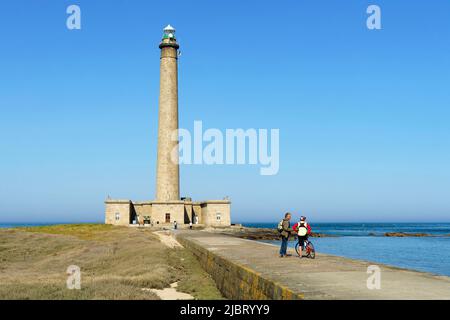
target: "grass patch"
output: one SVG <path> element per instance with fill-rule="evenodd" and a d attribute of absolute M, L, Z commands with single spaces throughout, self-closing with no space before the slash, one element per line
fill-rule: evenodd
<path fill-rule="evenodd" d="M 202 269 L 193 255 L 186 249 L 171 249 L 163 245 L 157 236 L 147 229 L 142 229 L 94 224 L 80 224 L 78 225 L 64 225 L 31 227 L 8 229 L 0 229 L 0 299 L 159 299 L 152 293 L 142 289 L 147 288 L 164 289 L 175 281 L 179 282 L 179 291 L 189 293 L 197 299 L 222 299 L 211 277 Z M 67 275 L 66 271 L 69 265 L 78 265 L 81 270 L 81 290 L 69 290 L 66 286 Z"/>
<path fill-rule="evenodd" d="M 107 234 L 107 233 L 119 228 L 125 228 L 123 227 L 116 227 L 111 225 L 101 224 L 66 224 L 62 225 L 39 226 L 31 227 L 20 227 L 16 229 L 21 230 L 28 232 L 39 233 L 52 234 L 56 234 L 68 236 L 74 236 L 79 238 L 88 240 L 101 238 L 101 236 Z"/>
<path fill-rule="evenodd" d="M 195 257 L 188 251 L 184 249 L 178 249 L 170 252 L 169 260 L 173 265 L 177 265 L 181 275 L 178 285 L 178 290 L 182 292 L 188 293 L 196 297 L 201 297 L 201 299 L 223 299 L 213 280 L 209 274 L 205 273 Z"/>

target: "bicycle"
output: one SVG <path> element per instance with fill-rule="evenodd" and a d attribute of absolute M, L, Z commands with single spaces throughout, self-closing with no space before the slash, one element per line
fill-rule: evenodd
<path fill-rule="evenodd" d="M 313 244 L 309 240 L 305 240 L 304 246 L 306 255 L 306 257 L 313 259 L 315 259 L 315 249 Z M 300 242 L 297 242 L 296 246 L 295 244 L 295 249 L 298 255 L 300 256 L 299 250 Z M 303 250 L 302 251 L 303 253 Z"/>

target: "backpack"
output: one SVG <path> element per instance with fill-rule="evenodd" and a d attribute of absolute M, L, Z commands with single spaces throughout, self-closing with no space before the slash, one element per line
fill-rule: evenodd
<path fill-rule="evenodd" d="M 307 227 L 304 223 L 300 223 L 302 224 L 299 224 L 298 233 L 297 231 L 298 236 L 306 236 L 308 231 L 307 228 Z"/>
<path fill-rule="evenodd" d="M 280 234 L 283 230 L 283 224 L 284 220 L 281 220 L 278 225 L 277 228 L 277 229 Z"/>

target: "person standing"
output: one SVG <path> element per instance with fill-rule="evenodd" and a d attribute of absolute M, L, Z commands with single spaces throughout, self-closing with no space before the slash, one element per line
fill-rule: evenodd
<path fill-rule="evenodd" d="M 174 229 L 177 230 L 177 223 L 178 222 L 174 221 Z"/>
<path fill-rule="evenodd" d="M 280 221 L 278 228 L 278 230 L 280 233 L 281 239 L 280 258 L 288 256 L 287 255 L 287 247 L 290 235 L 293 230 L 290 226 L 291 215 L 288 211 L 285 215 L 284 219 Z"/>

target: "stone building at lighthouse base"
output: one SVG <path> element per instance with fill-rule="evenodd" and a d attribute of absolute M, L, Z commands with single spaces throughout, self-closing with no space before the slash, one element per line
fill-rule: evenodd
<path fill-rule="evenodd" d="M 168 201 L 156 201 L 134 202 L 130 200 L 117 200 L 109 199 L 105 201 L 106 208 L 105 213 L 105 223 L 109 224 L 127 226 L 134 223 L 143 224 L 149 224 L 155 226 L 173 225 L 175 221 L 180 225 L 189 223 L 217 227 L 226 227 L 231 225 L 230 216 L 230 208 L 231 202 L 228 200 L 211 200 L 200 202 L 194 202 L 189 199 Z"/>

